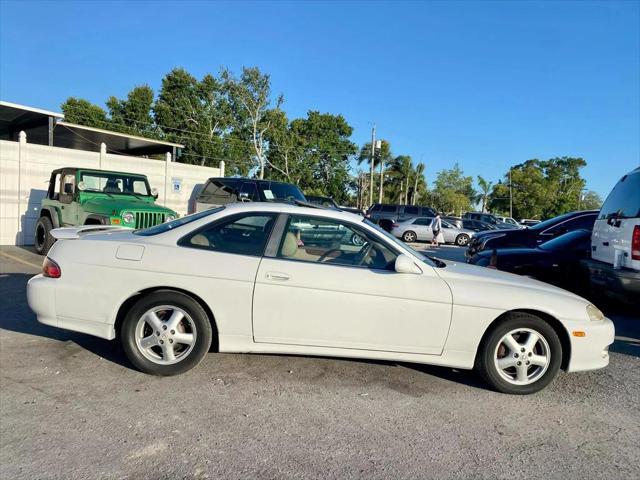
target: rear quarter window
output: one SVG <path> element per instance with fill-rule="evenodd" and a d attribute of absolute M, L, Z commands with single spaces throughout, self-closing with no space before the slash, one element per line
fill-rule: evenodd
<path fill-rule="evenodd" d="M 388 206 L 383 206 L 381 207 L 381 211 L 387 213 L 395 213 L 397 209 L 397 207 L 395 206 L 390 206 L 386 205 Z"/>
<path fill-rule="evenodd" d="M 640 217 L 640 169 L 623 177 L 616 185 L 607 198 L 602 207 L 598 219 L 621 218 L 636 218 Z"/>

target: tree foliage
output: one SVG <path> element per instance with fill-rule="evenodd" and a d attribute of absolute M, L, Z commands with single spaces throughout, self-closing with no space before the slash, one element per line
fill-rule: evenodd
<path fill-rule="evenodd" d="M 550 218 L 564 213 L 582 208 L 581 202 L 582 194 L 586 183 L 580 174 L 580 170 L 587 164 L 582 158 L 564 157 L 558 157 L 544 161 L 537 159 L 528 160 L 511 168 L 511 177 L 513 197 L 513 215 L 517 218 Z M 503 180 L 494 186 L 489 204 L 491 209 L 502 212 L 508 212 L 510 195 L 509 188 L 509 172 L 507 172 Z"/>
<path fill-rule="evenodd" d="M 473 187 L 473 178 L 470 176 L 465 176 L 457 162 L 452 169 L 448 169 L 438 172 L 434 183 L 433 196 L 434 206 L 439 210 L 451 214 L 460 215 L 466 211 L 471 210 L 476 193 Z"/>
<path fill-rule="evenodd" d="M 69 122 L 97 128 L 107 128 L 108 124 L 107 119 L 107 115 L 104 109 L 84 99 L 80 99 L 75 97 L 70 97 L 60 106 L 65 117 L 65 121 Z"/>

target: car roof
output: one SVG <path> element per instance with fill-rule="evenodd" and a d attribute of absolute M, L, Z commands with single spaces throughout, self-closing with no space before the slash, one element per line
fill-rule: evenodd
<path fill-rule="evenodd" d="M 211 177 L 206 181 L 216 181 L 214 180 L 223 181 L 227 181 L 227 182 L 231 181 L 235 182 L 242 181 L 259 183 L 264 184 L 264 183 L 269 184 L 281 184 L 297 186 L 293 184 L 286 182 L 274 180 L 264 179 L 258 179 L 243 177 Z"/>
<path fill-rule="evenodd" d="M 329 218 L 354 222 L 362 222 L 363 218 L 361 215 L 332 208 L 326 208 L 310 205 L 309 206 L 287 202 L 239 202 L 227 204 L 224 209 L 228 212 L 236 212 L 238 213 L 248 211 L 277 212 L 282 213 L 312 216 Z"/>

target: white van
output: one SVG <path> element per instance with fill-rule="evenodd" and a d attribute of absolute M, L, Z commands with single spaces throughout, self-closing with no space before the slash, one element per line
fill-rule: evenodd
<path fill-rule="evenodd" d="M 604 202 L 593 228 L 591 260 L 587 261 L 592 286 L 597 292 L 619 294 L 630 300 L 640 302 L 640 166 L 622 177 Z"/>

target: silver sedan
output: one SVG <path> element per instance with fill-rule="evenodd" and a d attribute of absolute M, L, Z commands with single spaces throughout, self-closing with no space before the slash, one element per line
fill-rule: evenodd
<path fill-rule="evenodd" d="M 391 231 L 392 234 L 406 242 L 425 241 L 431 241 L 433 238 L 432 224 L 433 218 L 429 217 L 415 217 L 394 225 Z M 453 243 L 459 246 L 466 246 L 474 234 L 472 230 L 458 228 L 444 220 L 441 220 L 442 226 L 442 232 L 444 237 L 445 243 Z"/>

